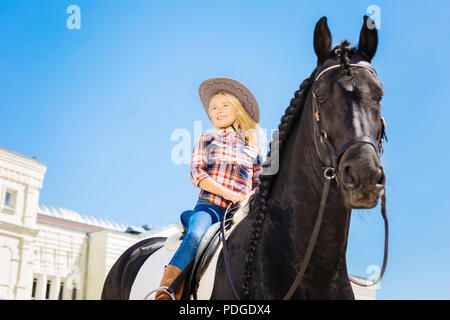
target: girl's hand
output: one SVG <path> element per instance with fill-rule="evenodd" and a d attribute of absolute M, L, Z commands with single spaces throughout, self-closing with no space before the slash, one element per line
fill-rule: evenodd
<path fill-rule="evenodd" d="M 253 190 L 248 193 L 248 194 L 244 196 L 244 201 L 248 199 L 250 196 L 254 194 L 256 189 L 253 189 Z"/>
<path fill-rule="evenodd" d="M 233 205 L 244 200 L 245 198 L 245 196 L 237 192 L 231 191 L 232 190 L 226 190 L 222 196 L 227 200 L 231 200 L 233 203 Z"/>

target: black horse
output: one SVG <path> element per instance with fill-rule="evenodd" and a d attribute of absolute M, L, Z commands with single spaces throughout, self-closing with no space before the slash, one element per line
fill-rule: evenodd
<path fill-rule="evenodd" d="M 383 89 L 370 64 L 377 48 L 378 40 L 377 30 L 365 15 L 357 50 L 345 40 L 331 49 L 331 36 L 325 16 L 317 22 L 314 32 L 314 49 L 318 58 L 316 67 L 309 78 L 304 80 L 281 119 L 278 144 L 275 149 L 275 138 L 271 143 L 268 159 L 279 159 L 279 169 L 276 174 L 260 176 L 261 182 L 254 195 L 250 198 L 248 215 L 238 224 L 227 240 L 230 265 L 239 296 L 245 299 L 282 299 L 293 282 L 303 261 L 317 217 L 324 183 L 324 168 L 331 169 L 334 179 L 330 181 L 329 191 L 323 213 L 324 219 L 311 257 L 300 286 L 293 292 L 292 299 L 353 299 L 354 295 L 350 283 L 346 265 L 346 249 L 352 208 L 371 208 L 376 206 L 385 184 L 385 173 L 379 156 L 384 129 L 380 114 L 380 101 L 383 94 Z M 162 244 L 157 245 L 154 239 L 147 239 L 127 250 L 112 268 L 106 280 L 102 299 L 127 299 L 135 275 L 145 259 Z M 223 256 L 219 256 L 211 299 L 236 299 L 236 295 L 231 286 Z M 147 247 L 148 253 L 141 254 L 135 254 L 138 247 Z"/>

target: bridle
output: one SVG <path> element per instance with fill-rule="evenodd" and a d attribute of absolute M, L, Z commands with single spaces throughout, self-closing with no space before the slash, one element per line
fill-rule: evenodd
<path fill-rule="evenodd" d="M 341 63 L 331 63 L 323 66 L 316 71 L 312 87 L 312 102 L 314 130 L 314 144 L 318 155 L 325 165 L 323 173 L 325 180 L 323 188 L 319 212 L 307 250 L 299 272 L 293 284 L 284 299 L 289 299 L 295 291 L 300 283 L 309 260 L 319 232 L 322 221 L 325 204 L 331 180 L 335 179 L 338 187 L 340 187 L 340 182 L 338 178 L 338 173 L 339 163 L 344 153 L 352 146 L 356 144 L 369 144 L 374 148 L 379 158 L 381 158 L 383 151 L 383 141 L 387 141 L 386 128 L 386 124 L 384 118 L 380 117 L 381 125 L 381 133 L 377 142 L 369 136 L 359 136 L 352 139 L 345 143 L 337 152 L 330 140 L 323 126 L 316 92 L 317 82 L 324 73 L 331 70 L 342 67 Z M 380 282 L 384 274 L 387 265 L 388 245 L 388 223 L 386 211 L 385 187 L 381 196 L 381 210 L 385 228 L 385 240 L 383 260 L 383 264 L 377 280 L 370 284 L 364 284 L 353 279 L 348 279 L 352 282 L 360 286 L 367 287 L 373 286 Z M 376 76 L 376 72 L 370 63 L 362 60 L 351 60 L 348 65 L 350 67 L 357 67 L 364 68 Z M 326 148 L 327 152 L 324 157 L 319 150 L 317 140 Z"/>
<path fill-rule="evenodd" d="M 340 160 L 345 152 L 353 145 L 362 143 L 371 145 L 376 151 L 380 159 L 383 152 L 383 140 L 388 140 L 385 132 L 386 126 L 384 119 L 380 117 L 381 125 L 381 132 L 378 142 L 368 136 L 362 136 L 356 137 L 347 142 L 337 151 L 330 141 L 321 121 L 319 104 L 317 100 L 317 96 L 315 91 L 317 83 L 321 76 L 328 71 L 342 67 L 341 63 L 331 63 L 323 66 L 316 71 L 312 85 L 312 102 L 314 130 L 315 134 L 314 142 L 319 158 L 325 163 L 323 174 L 325 178 L 320 203 L 319 211 L 305 255 L 297 275 L 283 299 L 288 301 L 292 296 L 300 284 L 310 260 L 312 253 L 316 243 L 323 219 L 323 215 L 331 181 L 335 179 L 338 186 L 340 185 L 338 178 L 338 168 Z M 367 287 L 373 286 L 380 282 L 383 276 L 387 265 L 388 245 L 388 224 L 386 212 L 386 208 L 385 187 L 381 196 L 381 210 L 385 228 L 385 239 L 383 263 L 378 279 L 372 283 L 368 284 L 364 284 L 350 278 L 350 281 L 360 286 Z M 227 248 L 225 236 L 225 219 L 232 203 L 230 202 L 221 223 L 221 231 L 223 246 L 223 255 L 228 277 L 232 286 L 233 291 L 237 298 L 241 300 L 236 284 L 232 275 Z M 367 69 L 375 75 L 377 74 L 370 63 L 360 60 L 351 60 L 348 67 L 361 67 Z M 319 150 L 318 145 L 318 140 L 326 148 L 327 152 L 324 156 Z"/>
<path fill-rule="evenodd" d="M 317 99 L 316 89 L 318 81 L 322 75 L 328 71 L 341 67 L 342 65 L 338 63 L 332 63 L 323 66 L 316 71 L 311 91 L 312 91 L 312 100 L 313 118 L 315 137 L 314 142 L 317 153 L 320 159 L 325 163 L 326 169 L 324 173 L 328 176 L 331 177 L 337 176 L 338 169 L 340 160 L 345 152 L 353 145 L 362 143 L 371 145 L 375 150 L 379 158 L 381 157 L 383 150 L 383 141 L 386 137 L 385 130 L 386 126 L 383 118 L 380 118 L 381 124 L 381 134 L 378 141 L 376 141 L 370 137 L 365 135 L 356 137 L 345 143 L 337 152 L 330 140 L 323 126 L 321 117 L 320 116 L 320 108 Z M 376 76 L 376 72 L 368 62 L 360 60 L 353 60 L 347 65 L 350 67 L 359 67 L 367 69 Z M 327 152 L 324 156 L 319 150 L 317 141 L 318 141 L 327 148 Z"/>

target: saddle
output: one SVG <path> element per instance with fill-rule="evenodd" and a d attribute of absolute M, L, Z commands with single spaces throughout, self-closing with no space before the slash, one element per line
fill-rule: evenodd
<path fill-rule="evenodd" d="M 189 300 L 192 294 L 194 300 L 197 300 L 197 292 L 200 280 L 207 268 L 221 241 L 220 234 L 222 221 L 220 221 L 211 225 L 204 234 L 201 240 L 195 257 L 181 273 L 179 277 L 174 280 L 174 282 L 179 282 L 184 275 L 186 276 L 183 292 L 181 299 L 184 300 Z M 233 224 L 233 218 L 234 214 L 240 207 L 240 203 L 239 203 L 228 212 L 225 222 L 225 231 L 229 230 Z M 182 233 L 184 234 L 186 230 Z"/>

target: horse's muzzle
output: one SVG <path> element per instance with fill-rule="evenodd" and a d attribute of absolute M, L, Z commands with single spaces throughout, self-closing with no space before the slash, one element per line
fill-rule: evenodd
<path fill-rule="evenodd" d="M 372 208 L 376 206 L 381 195 L 383 188 L 384 190 L 384 185 L 380 185 L 370 188 L 366 188 L 348 189 L 344 186 L 342 192 L 344 200 L 345 205 L 353 209 L 367 209 Z"/>

